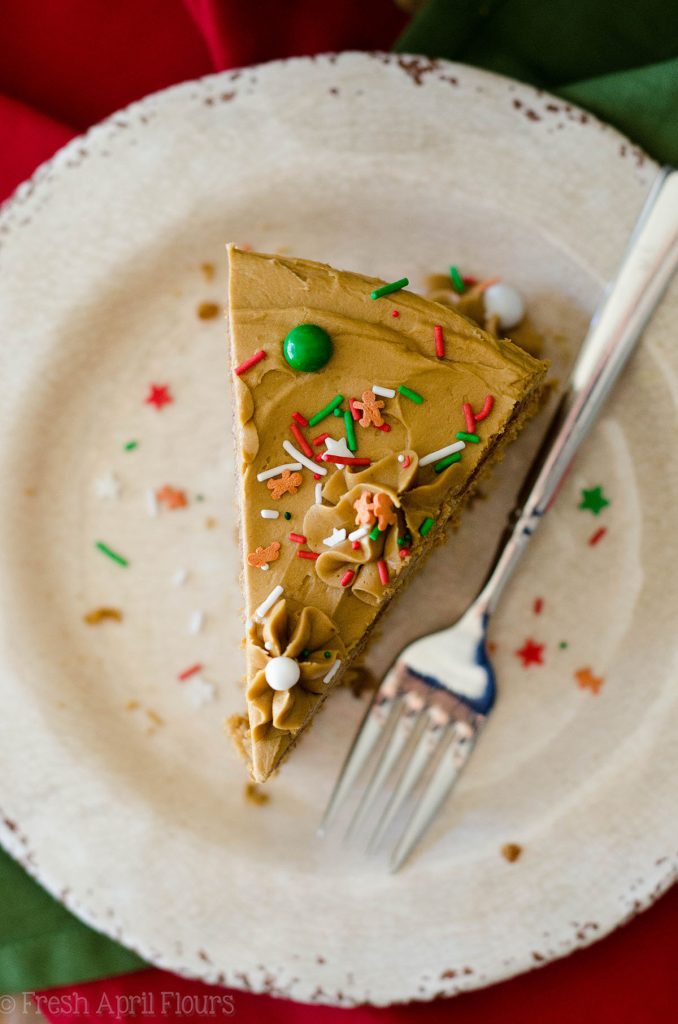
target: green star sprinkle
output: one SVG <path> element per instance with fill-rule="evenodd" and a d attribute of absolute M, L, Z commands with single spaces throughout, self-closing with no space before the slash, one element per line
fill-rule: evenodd
<path fill-rule="evenodd" d="M 610 501 L 604 497 L 602 486 L 597 486 L 593 488 L 581 490 L 582 499 L 578 507 L 580 510 L 590 510 L 595 516 L 599 515 L 603 508 L 610 505 Z"/>

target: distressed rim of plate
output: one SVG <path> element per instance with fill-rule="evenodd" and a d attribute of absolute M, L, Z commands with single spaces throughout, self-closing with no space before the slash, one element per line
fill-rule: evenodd
<path fill-rule="evenodd" d="M 177 96 L 204 103 L 217 85 L 229 84 L 236 95 L 238 78 L 250 76 L 247 86 L 255 88 L 257 71 L 265 69 L 290 69 L 311 63 L 319 67 L 335 68 L 344 59 L 360 58 L 400 69 L 418 87 L 430 77 L 457 86 L 463 77 L 465 89 L 495 96 L 511 94 L 515 108 L 523 113 L 527 122 L 538 123 L 544 111 L 565 115 L 564 130 L 574 125 L 618 140 L 618 156 L 633 162 L 634 166 L 656 171 L 659 167 L 642 149 L 617 130 L 586 111 L 555 96 L 504 76 L 458 63 L 416 55 L 381 52 L 346 51 L 278 60 L 208 75 L 173 85 L 127 105 L 68 142 L 46 161 L 0 205 L 0 250 L 13 230 L 21 230 L 30 218 L 17 219 L 24 208 L 36 204 L 37 211 L 48 198 L 48 186 L 54 178 L 77 166 L 94 150 L 128 127 L 127 117 L 135 116 L 144 125 L 148 116 Z M 310 978 L 302 997 L 280 984 L 272 970 L 264 969 L 262 981 L 250 982 L 244 973 L 234 968 L 215 974 L 214 966 L 206 966 L 204 971 L 189 970 L 146 946 L 144 941 L 107 925 L 93 908 L 68 890 L 61 889 L 36 866 L 29 836 L 23 833 L 21 824 L 4 816 L 0 806 L 0 845 L 49 893 L 86 924 L 123 945 L 157 967 L 190 978 L 235 989 L 299 1001 L 348 1008 L 361 1005 L 398 1005 L 374 1000 L 367 995 L 313 991 Z M 409 1002 L 425 1002 L 483 988 L 529 971 L 593 944 L 646 910 L 678 881 L 678 852 L 672 852 L 656 859 L 654 868 L 663 869 L 653 883 L 638 880 L 629 896 L 631 910 L 590 930 L 585 926 L 571 931 L 569 941 L 563 941 L 557 953 L 508 962 L 497 959 L 493 973 L 468 973 L 448 985 L 438 980 L 426 994 L 412 990 Z"/>

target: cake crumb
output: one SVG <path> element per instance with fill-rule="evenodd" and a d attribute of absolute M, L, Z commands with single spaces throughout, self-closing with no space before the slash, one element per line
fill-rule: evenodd
<path fill-rule="evenodd" d="M 268 803 L 270 799 L 269 794 L 262 791 L 260 787 L 255 782 L 247 782 L 244 788 L 244 796 L 246 801 L 253 805 L 262 806 Z"/>
<path fill-rule="evenodd" d="M 217 524 L 217 520 L 213 517 L 206 517 L 205 524 L 206 529 L 214 529 Z"/>
<path fill-rule="evenodd" d="M 518 860 L 524 850 L 521 845 L 514 843 L 506 843 L 501 848 L 501 854 L 508 862 L 512 863 Z"/>
<path fill-rule="evenodd" d="M 213 263 L 209 262 L 204 262 L 200 264 L 200 269 L 207 282 L 214 279 L 215 273 L 215 267 Z"/>
<path fill-rule="evenodd" d="M 211 301 L 202 301 L 197 308 L 197 315 L 202 320 L 210 320 L 216 318 L 220 313 L 220 307 L 218 304 Z"/>
<path fill-rule="evenodd" d="M 133 711 L 138 710 L 140 706 L 139 701 L 134 699 L 130 699 L 125 706 L 126 710 Z"/>
<path fill-rule="evenodd" d="M 151 709 L 146 709 L 147 716 L 154 724 L 159 726 L 164 725 L 164 720 L 158 713 Z"/>
<path fill-rule="evenodd" d="M 94 626 L 99 624 L 104 621 L 112 621 L 121 622 L 123 619 L 123 614 L 119 609 L 105 606 L 101 606 L 88 612 L 83 615 L 83 620 L 86 624 Z"/>

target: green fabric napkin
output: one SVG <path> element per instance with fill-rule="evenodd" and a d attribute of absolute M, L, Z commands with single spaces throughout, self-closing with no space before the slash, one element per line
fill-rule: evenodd
<path fill-rule="evenodd" d="M 659 162 L 678 164 L 678 2 L 672 0 L 480 0 L 429 0 L 398 40 L 395 50 L 442 57 L 494 71 L 542 88 L 587 109 L 624 132 Z"/>

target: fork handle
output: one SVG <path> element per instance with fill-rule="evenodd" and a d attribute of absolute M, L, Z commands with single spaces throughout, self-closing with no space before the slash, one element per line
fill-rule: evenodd
<path fill-rule="evenodd" d="M 576 453 L 592 426 L 678 267 L 678 171 L 667 168 L 660 173 L 653 186 L 635 227 L 618 273 L 595 313 L 546 436 L 530 469 L 500 545 L 491 571 L 474 606 L 483 614 L 491 613 L 537 526 L 554 501 Z"/>

